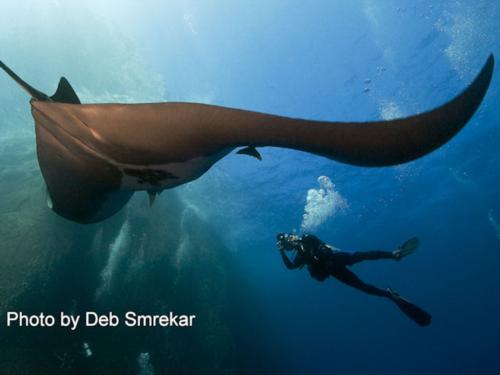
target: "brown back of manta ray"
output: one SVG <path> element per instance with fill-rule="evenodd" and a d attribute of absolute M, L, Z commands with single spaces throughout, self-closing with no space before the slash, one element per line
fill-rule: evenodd
<path fill-rule="evenodd" d="M 180 185 L 200 177 L 217 161 L 238 147 L 245 147 L 238 152 L 261 158 L 255 147 L 271 146 L 289 148 L 312 153 L 345 163 L 361 166 L 389 166 L 414 160 L 436 149 L 447 142 L 467 123 L 479 106 L 487 90 L 492 76 L 494 60 L 491 55 L 477 77 L 462 93 L 447 103 L 431 111 L 417 115 L 388 121 L 347 123 L 303 120 L 217 106 L 191 103 L 119 104 L 82 104 L 67 80 L 63 76 L 55 94 L 51 97 L 31 87 L 0 61 L 0 66 L 32 96 L 31 104 L 35 125 L 38 160 L 55 212 L 67 219 L 82 223 L 96 222 L 108 218 L 120 210 L 137 190 L 146 190 L 152 198 L 164 189 Z"/>

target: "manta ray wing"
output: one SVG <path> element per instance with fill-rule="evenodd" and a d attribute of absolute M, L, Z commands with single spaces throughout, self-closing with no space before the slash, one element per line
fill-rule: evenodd
<path fill-rule="evenodd" d="M 239 146 L 251 144 L 256 147 L 271 146 L 290 148 L 321 155 L 344 163 L 361 166 L 389 166 L 404 163 L 418 158 L 436 149 L 450 140 L 468 122 L 480 105 L 488 89 L 492 76 L 494 64 L 494 59 L 491 54 L 473 82 L 463 92 L 447 103 L 433 110 L 417 115 L 388 121 L 344 123 L 302 120 L 220 108 L 211 110 L 207 108 L 204 115 L 210 122 L 209 127 L 211 132 L 224 140 L 226 145 Z"/>
<path fill-rule="evenodd" d="M 50 98 L 13 76 L 34 98 L 31 102 L 36 131 L 37 150 L 40 167 L 53 203 L 53 210 L 70 220 L 85 223 L 103 220 L 120 210 L 136 190 L 145 190 L 150 194 L 186 183 L 200 177 L 215 163 L 234 149 L 251 145 L 255 147 L 271 146 L 289 148 L 312 153 L 345 163 L 362 166 L 389 166 L 414 160 L 434 150 L 448 141 L 467 123 L 479 106 L 491 81 L 494 59 L 490 56 L 477 77 L 462 93 L 447 103 L 431 111 L 409 117 L 387 121 L 348 123 L 304 120 L 218 106 L 190 103 L 122 104 L 76 104 L 78 99 L 67 82 L 60 83 L 61 93 Z"/>

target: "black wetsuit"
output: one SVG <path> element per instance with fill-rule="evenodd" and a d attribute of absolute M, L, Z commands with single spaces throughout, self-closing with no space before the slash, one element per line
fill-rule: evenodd
<path fill-rule="evenodd" d="M 391 251 L 384 251 L 376 250 L 372 251 L 348 253 L 336 249 L 326 244 L 315 236 L 311 235 L 305 235 L 300 238 L 296 238 L 291 242 L 285 245 L 280 245 L 280 252 L 287 269 L 293 269 L 300 268 L 306 265 L 312 277 L 322 282 L 330 276 L 331 276 L 348 285 L 371 295 L 388 298 L 396 304 L 400 310 L 422 327 L 430 324 L 431 320 L 431 315 L 421 308 L 400 296 L 395 292 L 389 289 L 384 290 L 364 282 L 359 278 L 348 268 L 357 263 L 367 260 L 392 259 L 398 260 L 397 255 Z M 297 252 L 291 261 L 285 253 L 285 249 Z M 278 234 L 278 242 L 284 235 Z"/>
<path fill-rule="evenodd" d="M 392 251 L 383 251 L 377 250 L 351 253 L 340 251 L 329 246 L 315 236 L 311 235 L 304 235 L 294 248 L 296 253 L 292 260 L 290 260 L 283 249 L 280 250 L 284 263 L 288 269 L 295 269 L 300 268 L 306 265 L 311 276 L 317 280 L 322 281 L 331 276 L 348 285 L 369 294 L 377 296 L 387 297 L 391 296 L 390 292 L 365 283 L 348 268 L 355 264 L 366 260 L 395 259 Z"/>

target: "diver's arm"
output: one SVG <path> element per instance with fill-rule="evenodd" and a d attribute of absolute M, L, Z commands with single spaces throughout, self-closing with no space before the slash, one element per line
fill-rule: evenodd
<path fill-rule="evenodd" d="M 297 259 L 298 257 L 295 258 L 293 263 L 285 253 L 284 249 L 280 248 L 280 253 L 282 257 L 284 263 L 287 268 L 288 269 L 293 270 L 291 269 L 296 269 L 302 265 L 297 261 Z"/>

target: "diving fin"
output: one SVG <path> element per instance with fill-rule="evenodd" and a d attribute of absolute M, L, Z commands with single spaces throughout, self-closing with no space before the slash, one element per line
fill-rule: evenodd
<path fill-rule="evenodd" d="M 405 242 L 400 246 L 393 252 L 394 258 L 399 261 L 400 260 L 404 257 L 411 254 L 416 250 L 419 245 L 420 241 L 417 237 L 413 237 Z"/>
<path fill-rule="evenodd" d="M 421 326 L 428 326 L 431 322 L 431 315 L 419 307 L 407 300 L 401 297 L 398 293 L 389 288 L 386 289 L 390 294 L 390 298 L 398 307 L 401 311 L 416 323 Z"/>
<path fill-rule="evenodd" d="M 237 154 L 249 155 L 250 156 L 257 158 L 258 160 L 262 160 L 262 158 L 260 154 L 254 146 L 250 146 L 246 147 L 237 151 Z"/>
<path fill-rule="evenodd" d="M 54 95 L 49 98 L 56 102 L 72 104 L 81 104 L 80 100 L 72 87 L 68 81 L 65 77 L 61 77 L 59 82 L 58 87 Z"/>

